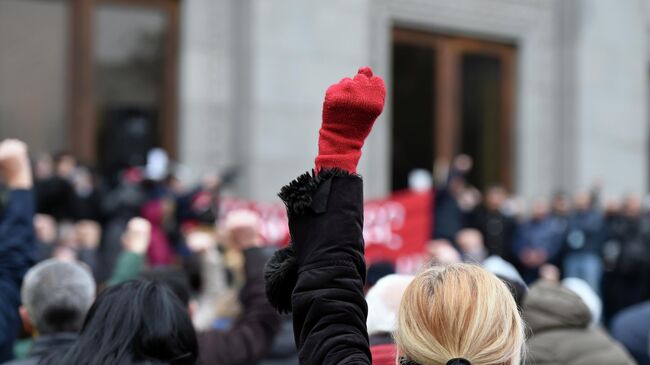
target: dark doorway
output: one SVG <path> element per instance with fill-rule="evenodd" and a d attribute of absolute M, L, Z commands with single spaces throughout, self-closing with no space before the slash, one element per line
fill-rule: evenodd
<path fill-rule="evenodd" d="M 395 82 L 392 89 L 393 110 L 392 139 L 392 184 L 393 190 L 400 190 L 408 187 L 408 173 L 417 168 L 431 170 L 433 165 L 435 139 L 434 134 L 435 102 L 435 75 L 434 71 L 435 57 L 435 49 L 405 44 L 396 44 L 393 50 L 393 77 L 400 82 Z"/>
<path fill-rule="evenodd" d="M 108 151 L 121 148 L 119 143 L 113 143 L 109 137 L 117 135 L 128 121 L 120 116 L 138 114 L 138 120 L 147 125 L 145 139 L 150 140 L 152 145 L 164 148 L 173 158 L 176 154 L 177 124 L 177 72 L 178 64 L 179 2 L 175 0 L 77 0 L 72 10 L 71 38 L 73 55 L 71 65 L 72 90 L 71 105 L 72 115 L 71 136 L 72 150 L 84 160 L 104 162 L 102 156 Z M 130 151 L 122 151 L 125 156 Z"/>
<path fill-rule="evenodd" d="M 497 57 L 478 54 L 465 54 L 462 58 L 462 81 L 461 104 L 462 109 L 460 150 L 471 157 L 476 164 L 469 174 L 468 179 L 474 186 L 485 187 L 501 183 L 502 165 L 500 159 L 502 152 L 501 136 L 502 132 L 501 118 L 502 110 L 501 103 L 502 63 Z"/>
<path fill-rule="evenodd" d="M 406 188 L 408 173 L 417 167 L 431 171 L 435 160 L 451 161 L 454 156 L 462 153 L 470 155 L 474 160 L 474 168 L 468 178 L 471 183 L 481 189 L 496 184 L 512 189 L 512 132 L 515 47 L 507 44 L 400 29 L 395 29 L 393 33 L 393 66 L 392 183 L 393 191 Z"/>

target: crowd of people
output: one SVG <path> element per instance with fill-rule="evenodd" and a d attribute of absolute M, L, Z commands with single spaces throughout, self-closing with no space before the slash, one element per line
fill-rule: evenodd
<path fill-rule="evenodd" d="M 8 140 L 0 143 L 0 161 L 24 175 L 20 184 L 12 183 L 12 169 L 3 175 L 2 226 L 0 230 L 0 277 L 5 280 L 2 291 L 10 299 L 1 311 L 6 321 L 0 323 L 0 363 L 16 357 L 10 364 L 135 364 L 131 351 L 138 351 L 142 357 L 174 364 L 245 364 L 275 364 L 295 354 L 283 352 L 281 336 L 293 338 L 284 325 L 285 320 L 267 302 L 264 288 L 263 267 L 271 252 L 260 244 L 260 219 L 254 212 L 237 209 L 218 221 L 219 179 L 214 175 L 206 176 L 198 186 L 184 190 L 159 167 L 144 166 L 125 169 L 115 179 L 101 178 L 69 154 L 38 156 L 33 163 L 27 158 L 27 146 L 20 141 Z M 189 317 L 177 316 L 180 307 Z M 116 302 L 131 310 L 124 313 Z M 187 349 L 189 353 L 177 353 L 179 348 Z M 273 349 L 277 338 L 278 350 Z"/>
<path fill-rule="evenodd" d="M 465 178 L 472 164 L 468 156 L 461 156 L 437 173 L 433 238 L 427 249 L 431 262 L 414 275 L 391 273 L 391 264 L 382 263 L 366 268 L 363 239 L 363 180 L 355 173 L 364 141 L 383 108 L 386 91 L 382 80 L 364 67 L 352 79 L 346 78 L 327 89 L 315 169 L 287 185 L 279 192 L 288 212 L 291 243 L 282 249 L 265 246 L 260 237 L 260 217 L 251 210 L 236 210 L 224 215 L 218 211 L 222 180 L 211 174 L 195 187 L 184 186 L 168 172 L 163 151 L 154 151 L 147 167 L 126 167 L 117 174 L 103 178 L 69 154 L 41 155 L 30 161 L 26 144 L 15 140 L 0 141 L 0 363 L 15 365 L 48 364 L 289 364 L 515 365 L 520 364 L 650 364 L 650 219 L 637 196 L 602 203 L 597 190 L 555 195 L 550 203 L 541 199 L 533 202 L 528 215 L 502 187 L 490 187 L 483 197 Z"/>
<path fill-rule="evenodd" d="M 617 199 L 612 198 L 601 202 L 599 188 L 577 192 L 573 197 L 560 191 L 549 199 L 534 199 L 527 212 L 521 202 L 509 196 L 504 188 L 497 186 L 488 188 L 483 199 L 479 192 L 465 181 L 464 175 L 471 166 L 471 159 L 461 155 L 455 162 L 452 171 L 438 189 L 435 214 L 438 218 L 434 232 L 434 242 L 451 244 L 466 255 L 479 255 L 475 260 L 480 262 L 482 256 L 498 255 L 515 265 L 528 284 L 540 278 L 540 270 L 547 270 L 551 266 L 561 270 L 563 276 L 580 278 L 586 281 L 604 299 L 606 316 L 608 320 L 622 309 L 650 298 L 650 214 L 641 197 L 633 194 Z"/>

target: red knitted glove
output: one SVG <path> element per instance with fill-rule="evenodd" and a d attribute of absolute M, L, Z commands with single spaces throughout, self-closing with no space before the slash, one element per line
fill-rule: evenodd
<path fill-rule="evenodd" d="M 361 149 L 366 138 L 369 134 L 376 119 L 382 112 L 386 93 L 384 82 L 380 77 L 373 76 L 372 70 L 368 67 L 359 68 L 357 75 L 353 79 L 345 78 L 328 88 L 323 106 L 322 124 L 319 134 L 319 153 L 315 161 L 317 172 L 324 168 L 338 168 L 352 173 L 356 173 L 357 164 L 361 156 Z"/>

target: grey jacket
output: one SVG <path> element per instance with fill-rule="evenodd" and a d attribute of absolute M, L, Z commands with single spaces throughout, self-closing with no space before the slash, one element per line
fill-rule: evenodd
<path fill-rule="evenodd" d="M 546 282 L 538 282 L 530 290 L 524 309 L 524 317 L 532 333 L 532 337 L 528 342 L 529 352 L 527 358 L 527 364 L 544 365 L 632 365 L 636 364 L 623 347 L 601 330 L 590 326 L 591 314 L 588 307 L 584 303 L 575 293 L 557 284 Z"/>

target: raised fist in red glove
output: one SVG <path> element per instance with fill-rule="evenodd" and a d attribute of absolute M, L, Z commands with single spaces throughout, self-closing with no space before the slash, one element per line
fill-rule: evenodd
<path fill-rule="evenodd" d="M 346 78 L 328 88 L 323 106 L 322 124 L 319 134 L 319 153 L 315 161 L 317 172 L 324 168 L 338 168 L 351 173 L 355 173 L 361 154 L 361 149 L 366 138 L 369 134 L 376 119 L 383 110 L 386 92 L 384 82 L 380 77 L 373 76 L 372 70 L 367 66 L 358 70 L 357 75 L 352 79 Z"/>

